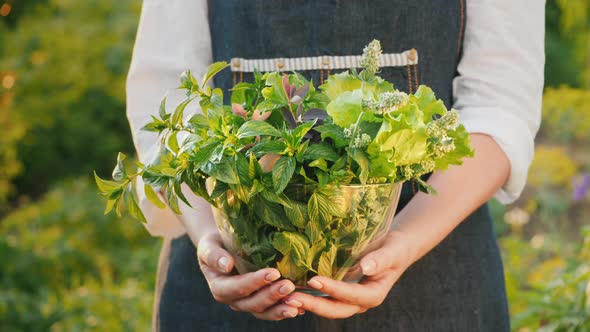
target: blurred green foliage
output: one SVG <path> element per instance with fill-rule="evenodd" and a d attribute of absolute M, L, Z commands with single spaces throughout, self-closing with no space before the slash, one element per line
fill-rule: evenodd
<path fill-rule="evenodd" d="M 3 134 L 1 139 L 3 147 L 0 157 L 0 165 L 9 164 L 9 168 L 0 172 L 0 201 L 9 189 L 8 182 L 12 176 L 13 194 L 36 196 L 46 191 L 50 185 L 67 176 L 86 174 L 92 169 L 107 173 L 117 151 L 134 151 L 125 114 L 125 77 L 131 55 L 140 3 L 132 0 L 109 1 L 83 1 L 51 0 L 26 7 L 29 12 L 22 14 L 14 26 L 5 25 L 2 39 L 3 46 L 0 67 L 13 82 L 11 88 L 4 87 L 0 99 L 0 124 L 7 124 L 9 135 Z M 20 2 L 14 2 L 15 11 L 22 6 Z"/>
<path fill-rule="evenodd" d="M 0 260 L 2 264 L 0 277 L 0 331 L 144 331 L 149 330 L 155 273 L 160 240 L 148 237 L 137 222 L 127 218 L 117 219 L 114 215 L 103 216 L 103 202 L 96 193 L 95 185 L 84 178 L 61 184 L 46 194 L 37 202 L 27 204 L 4 217 L 0 224 Z"/>
<path fill-rule="evenodd" d="M 137 0 L 0 0 L 11 8 L 7 16 L 0 17 L 0 153 L 0 331 L 144 331 L 149 329 L 154 281 L 159 241 L 149 237 L 139 224 L 128 219 L 102 215 L 103 203 L 90 179 L 90 171 L 95 168 L 102 175 L 109 173 L 117 151 L 133 152 L 124 109 L 124 87 L 141 1 Z M 507 208 L 492 201 L 491 210 L 504 257 L 507 287 L 514 330 L 520 332 L 539 331 L 589 331 L 590 303 L 590 234 L 581 232 L 590 217 L 590 193 L 573 180 L 590 173 L 590 0 L 547 0 L 546 85 L 543 120 L 528 185 L 520 200 Z"/>

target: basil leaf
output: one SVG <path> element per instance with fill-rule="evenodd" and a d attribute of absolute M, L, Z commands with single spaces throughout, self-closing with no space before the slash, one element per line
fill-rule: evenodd
<path fill-rule="evenodd" d="M 318 275 L 327 277 L 331 278 L 333 275 L 333 267 L 337 253 L 337 248 L 333 243 L 329 250 L 322 253 L 319 260 L 318 269 Z"/>

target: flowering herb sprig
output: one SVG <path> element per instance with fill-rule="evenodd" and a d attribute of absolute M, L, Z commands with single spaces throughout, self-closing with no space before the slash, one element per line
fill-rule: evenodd
<path fill-rule="evenodd" d="M 145 219 L 136 202 L 133 185 L 136 176 L 144 179 L 146 196 L 157 206 L 165 207 L 154 188 L 165 194 L 167 203 L 173 211 L 179 214 L 178 199 L 191 206 L 181 190 L 182 183 L 214 206 L 232 210 L 237 219 L 234 227 L 250 263 L 258 267 L 277 266 L 285 276 L 299 280 L 309 271 L 332 276 L 330 267 L 341 265 L 334 257 L 342 250 L 352 250 L 354 244 L 346 245 L 338 229 L 347 213 L 339 203 L 338 186 L 353 184 L 391 183 L 414 180 L 422 191 L 431 192 L 432 188 L 421 179 L 422 175 L 462 163 L 462 158 L 473 155 L 465 128 L 459 124 L 457 111 L 447 111 L 443 101 L 437 100 L 431 88 L 420 86 L 414 95 L 404 93 L 377 75 L 381 47 L 378 41 L 373 41 L 364 50 L 360 73 L 353 70 L 331 75 L 319 89 L 298 73 L 285 74 L 277 72 L 255 73 L 253 82 L 236 84 L 231 91 L 231 105 L 223 105 L 223 90 L 210 88 L 207 84 L 217 73 L 228 66 L 225 62 L 214 63 L 199 82 L 189 71 L 182 74 L 180 89 L 186 91 L 187 98 L 169 114 L 166 109 L 166 99 L 162 101 L 159 114 L 142 129 L 159 134 L 161 154 L 157 161 L 148 165 L 139 164 L 136 172 L 124 168 L 124 156 L 120 155 L 111 181 L 95 177 L 100 191 L 108 199 L 106 213 L 115 207 L 119 214 L 124 201 L 130 213 L 141 220 Z M 313 189 L 304 201 L 294 199 L 288 192 L 298 186 L 308 186 Z M 356 234 L 369 234 L 372 220 L 355 220 Z M 185 117 L 184 110 L 197 100 L 202 112 Z M 356 243 L 368 240 L 367 235 L 358 235 Z M 259 221 L 249 223 L 239 222 L 238 218 Z M 185 138 L 179 142 L 180 132 L 186 132 Z M 376 207 L 367 206 L 372 212 Z"/>

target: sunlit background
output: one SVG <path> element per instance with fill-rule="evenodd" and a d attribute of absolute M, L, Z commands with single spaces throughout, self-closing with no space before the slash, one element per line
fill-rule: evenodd
<path fill-rule="evenodd" d="M 150 237 L 140 224 L 130 219 L 103 215 L 103 201 L 97 194 L 90 175 L 94 168 L 103 176 L 109 175 L 117 150 L 133 155 L 133 148 L 125 114 L 125 77 L 128 67 L 141 4 L 138 0 L 0 0 L 0 331 L 149 331 L 155 270 L 161 240 Z M 530 171 L 528 185 L 521 199 L 506 208 L 492 201 L 495 227 L 504 258 L 513 329 L 520 331 L 590 331 L 590 0 L 549 0 L 547 4 L 546 81 L 542 127 L 537 139 L 536 156 Z"/>

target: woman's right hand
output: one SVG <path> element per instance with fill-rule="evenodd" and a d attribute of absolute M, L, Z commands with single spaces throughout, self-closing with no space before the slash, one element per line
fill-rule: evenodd
<path fill-rule="evenodd" d="M 216 232 L 212 232 L 199 239 L 197 254 L 200 266 L 215 300 L 228 305 L 235 311 L 249 312 L 259 319 L 268 320 L 281 320 L 287 318 L 292 318 L 304 312 L 292 304 L 288 305 L 280 301 L 295 290 L 295 286 L 290 280 L 284 279 L 276 282 L 280 277 L 279 270 L 272 268 L 266 268 L 253 272 L 241 275 L 233 275 L 234 259 L 223 247 L 220 235 Z"/>

